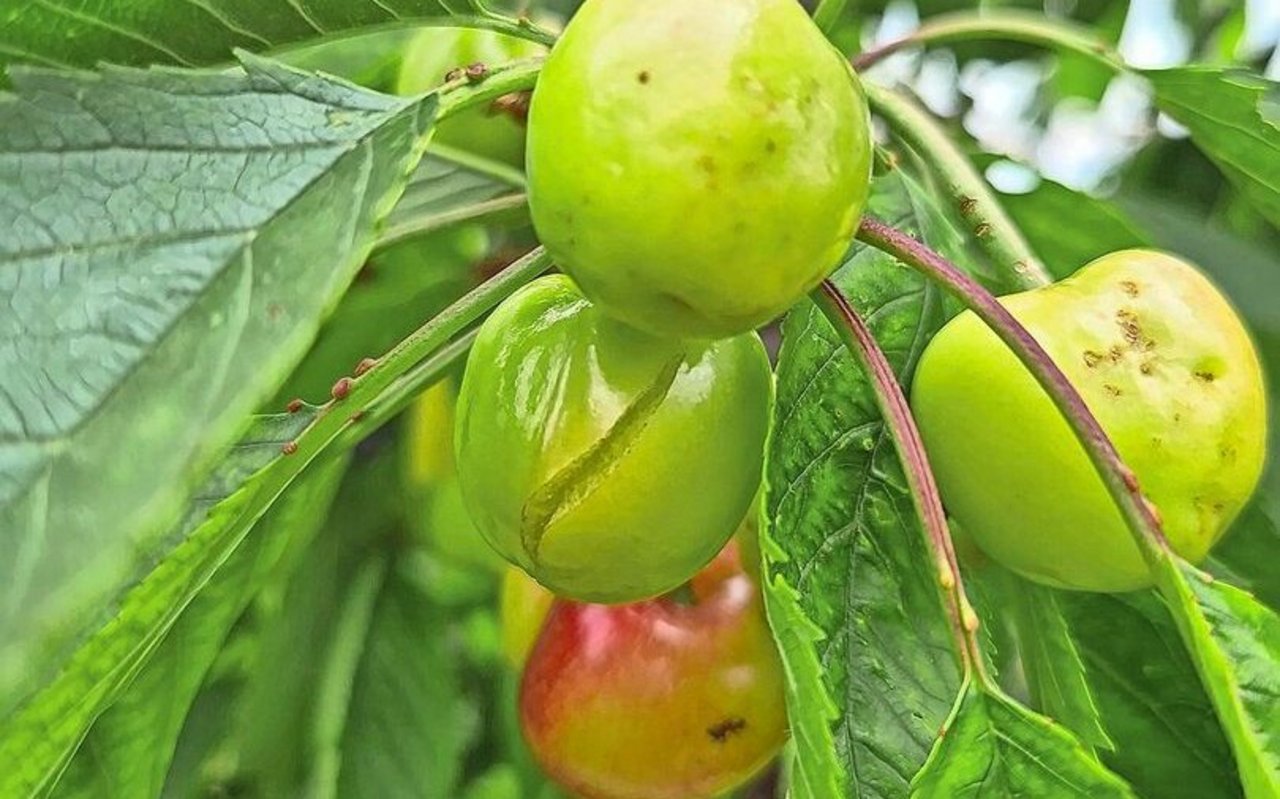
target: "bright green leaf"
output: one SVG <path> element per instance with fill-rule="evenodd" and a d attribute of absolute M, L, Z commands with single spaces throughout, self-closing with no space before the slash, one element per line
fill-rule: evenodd
<path fill-rule="evenodd" d="M 912 786 L 911 796 L 920 799 L 965 799 L 969 797 L 1039 797 L 1097 799 L 1134 796 L 1125 783 L 1100 765 L 1064 728 L 1002 696 L 986 692 L 975 684 L 967 683 L 942 736 Z"/>
<path fill-rule="evenodd" d="M 462 759 L 475 713 L 459 690 L 457 642 L 446 610 L 433 604 L 394 571 L 380 594 L 352 690 L 342 744 L 336 796 L 377 799 L 394 796 L 454 796 Z"/>
<path fill-rule="evenodd" d="M 282 443 L 291 439 L 314 418 L 313 412 L 259 418 L 245 438 L 206 483 L 181 526 L 168 536 L 170 548 L 139 583 L 93 615 L 93 633 L 71 654 L 43 688 L 0 724 L 0 761 L 13 765 L 0 771 L 0 795 L 20 797 L 46 794 L 95 720 L 122 694 L 163 640 L 175 622 L 241 543 L 252 524 L 226 525 L 226 518 L 235 516 L 253 492 L 254 478 L 245 483 L 245 477 L 278 457 Z M 191 624 L 201 629 L 205 608 L 201 608 Z M 133 774 L 130 779 L 149 780 L 152 774 Z M 163 679 L 163 670 L 147 678 Z"/>
<path fill-rule="evenodd" d="M 1044 178 L 1033 191 L 1023 194 L 1001 196 L 1002 203 L 1056 278 L 1065 278 L 1089 262 L 1107 253 L 1132 247 L 1151 246 L 1150 236 L 1123 211 L 1111 203 L 1072 190 Z"/>
<path fill-rule="evenodd" d="M 1192 659 L 1215 708 L 1233 752 L 1246 796 L 1250 799 L 1269 799 L 1280 795 L 1280 616 L 1245 592 L 1213 578 L 1173 557 L 1161 562 L 1156 578 Z"/>
<path fill-rule="evenodd" d="M 435 97 L 413 100 L 385 97 L 247 57 L 244 69 L 218 75 L 108 68 L 98 75 L 15 70 L 18 95 L 0 98 L 0 254 L 0 304 L 13 312 L 0 316 L 0 459 L 0 547 L 17 555 L 0 563 L 0 719 L 49 683 L 51 667 L 105 620 L 120 587 L 142 578 L 171 543 L 163 537 L 197 483 L 309 346 L 323 317 L 342 293 L 373 244 L 373 228 L 389 211 L 420 154 L 436 108 Z"/>
<path fill-rule="evenodd" d="M 870 385 L 822 314 L 806 301 L 787 317 L 778 369 L 778 397 L 768 473 L 770 526 L 763 545 L 769 575 L 766 585 L 771 618 L 790 677 L 788 703 L 795 737 L 797 796 L 828 797 L 835 779 L 840 794 L 893 798 L 904 794 L 950 709 L 961 678 L 937 584 L 893 445 L 883 428 Z M 834 278 L 839 287 L 863 313 L 901 376 L 908 378 L 924 344 L 944 319 L 941 291 L 878 251 L 858 246 Z M 869 211 L 947 247 L 952 232 L 929 207 L 927 195 L 899 171 L 878 177 Z"/>

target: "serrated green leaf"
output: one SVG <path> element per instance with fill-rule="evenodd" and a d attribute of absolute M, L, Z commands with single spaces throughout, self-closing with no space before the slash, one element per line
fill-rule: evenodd
<path fill-rule="evenodd" d="M 789 713 L 802 734 L 796 737 L 796 774 L 811 797 L 828 797 L 833 770 L 842 796 L 891 797 L 903 795 L 952 706 L 960 675 L 938 587 L 892 442 L 886 437 L 870 385 L 826 319 L 807 301 L 792 312 L 785 323 L 778 372 L 778 400 L 768 468 L 769 532 L 764 546 L 770 614 L 789 674 Z M 927 339 L 944 321 L 941 291 L 878 251 L 857 246 L 834 280 L 863 314 L 905 382 Z M 951 231 L 929 207 L 927 197 L 899 171 L 877 178 L 869 211 L 949 248 Z M 834 705 L 836 716 L 828 734 L 822 730 Z"/>
<path fill-rule="evenodd" d="M 1248 591 L 1273 610 L 1280 612 L 1280 570 L 1273 566 L 1280 558 L 1280 527 L 1268 512 L 1280 502 L 1280 475 L 1274 475 L 1265 480 L 1254 500 L 1236 521 L 1223 544 L 1215 548 L 1211 558 L 1204 566 L 1210 572 Z M 1274 447 L 1270 450 L 1272 472 L 1276 469 L 1276 460 L 1280 455 L 1280 448 Z"/>
<path fill-rule="evenodd" d="M 1113 744 L 1103 726 L 1093 693 L 1087 680 L 1081 656 L 1052 590 L 1006 572 L 1004 581 L 1010 601 L 1005 610 L 1013 613 L 1018 633 L 1018 651 L 1034 703 L 1044 714 L 1063 724 L 1086 744 L 1104 749 L 1113 749 Z"/>
<path fill-rule="evenodd" d="M 1189 130 L 1192 140 L 1251 200 L 1272 223 L 1280 226 L 1280 113 L 1277 109 L 1280 85 L 1261 76 L 1237 69 L 1193 66 L 1143 72 L 1155 88 L 1157 106 Z"/>
<path fill-rule="evenodd" d="M 245 684 L 236 699 L 231 747 L 237 772 L 222 776 L 260 796 L 454 796 L 463 754 L 474 740 L 478 713 L 460 685 L 459 617 L 424 594 L 400 566 L 414 561 L 415 550 L 404 550 L 406 509 L 397 490 L 395 450 L 383 445 L 349 471 L 324 532 L 304 553 L 283 591 L 257 608 L 255 643 Z"/>
<path fill-rule="evenodd" d="M 533 36 L 532 30 L 491 15 L 478 3 L 431 0 L 231 0 L 179 2 L 172 0 L 16 0 L 0 11 L 0 76 L 7 65 L 20 63 L 58 67 L 92 67 L 101 61 L 127 65 L 163 64 L 201 66 L 227 63 L 238 48 L 254 51 L 270 50 L 325 37 L 348 35 L 359 28 L 397 24 L 478 25 L 497 28 L 515 35 Z"/>
<path fill-rule="evenodd" d="M 0 303 L 14 311 L 0 319 L 0 369 L 7 377 L 0 395 L 0 543 L 19 556 L 0 561 L 0 714 L 6 716 L 52 678 L 50 668 L 93 628 L 94 610 L 107 606 L 121 586 L 142 577 L 166 546 L 163 536 L 202 475 L 235 439 L 249 415 L 276 387 L 299 358 L 372 245 L 374 227 L 386 215 L 420 154 L 436 108 L 435 97 L 413 100 L 386 97 L 247 57 L 244 69 L 216 75 L 110 68 L 97 75 L 15 70 L 18 94 L 0 100 L 0 228 L 10 232 L 0 244 Z"/>
<path fill-rule="evenodd" d="M 1138 795 L 1155 799 L 1238 799 L 1242 792 L 1227 743 L 1166 606 L 1153 591 L 1113 595 L 1078 592 L 1060 592 L 1055 596 L 1067 617 L 1073 637 L 1084 661 L 1087 677 L 1114 749 L 1098 753 L 1105 764 L 1131 782 Z"/>
<path fill-rule="evenodd" d="M 767 613 L 781 657 L 786 676 L 788 716 L 792 746 L 804 752 L 804 757 L 795 757 L 790 774 L 790 791 L 798 799 L 814 799 L 838 795 L 847 778 L 837 755 L 832 729 L 840 714 L 824 683 L 824 670 L 817 653 L 825 638 L 823 632 L 809 620 L 801 606 L 799 594 L 779 575 L 764 585 L 764 594 Z M 763 526 L 760 532 L 762 547 L 772 549 L 777 546 Z M 774 562 L 786 556 L 774 551 L 770 556 Z"/>
<path fill-rule="evenodd" d="M 1212 701 L 1232 749 L 1246 796 L 1250 799 L 1272 799 L 1280 795 L 1280 616 L 1243 591 L 1215 579 L 1174 557 L 1168 557 L 1157 567 L 1157 580 L 1205 688 Z"/>
<path fill-rule="evenodd" d="M 341 457 L 296 483 L 264 517 L 179 618 L 135 680 L 113 705 L 97 720 L 55 789 L 55 796 L 94 799 L 138 799 L 159 796 L 183 722 L 201 684 L 237 618 L 276 568 L 287 546 L 305 545 L 323 523 L 347 460 Z M 274 457 L 282 443 L 278 439 L 242 442 L 233 457 L 247 467 Z M 233 487 L 241 482 L 228 461 L 219 471 Z M 206 501 L 211 501 L 220 487 L 208 484 Z M 301 420 L 284 420 L 296 431 Z"/>
<path fill-rule="evenodd" d="M 957 705 L 926 765 L 913 782 L 911 796 L 920 799 L 961 799 L 986 796 L 1100 799 L 1104 797 L 1130 797 L 1135 796 L 1124 782 L 1106 770 L 1064 728 L 1004 697 L 986 691 L 971 682 L 964 687 Z"/>
<path fill-rule="evenodd" d="M 341 763 L 335 796 L 378 799 L 395 796 L 454 796 L 462 767 L 462 756 L 471 739 L 476 712 L 460 690 L 456 634 L 449 629 L 452 622 L 446 610 L 434 604 L 394 571 L 380 594 L 350 698 L 341 751 Z"/>

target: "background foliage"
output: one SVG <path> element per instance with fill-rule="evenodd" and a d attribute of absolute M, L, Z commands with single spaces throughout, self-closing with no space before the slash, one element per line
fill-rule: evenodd
<path fill-rule="evenodd" d="M 0 64 L 8 67 L 0 124 L 0 299 L 0 512 L 0 763 L 0 796 L 308 796 L 555 797 L 524 752 L 511 714 L 516 680 L 500 659 L 495 601 L 497 567 L 458 505 L 448 444 L 453 383 L 473 320 L 547 264 L 535 261 L 440 317 L 425 337 L 415 331 L 530 246 L 518 149 L 467 132 L 515 124 L 486 110 L 492 97 L 532 85 L 536 64 L 470 86 L 401 70 L 468 51 L 453 32 L 415 33 L 413 27 L 462 24 L 514 34 L 532 42 L 511 56 L 532 56 L 551 37 L 543 28 L 462 0 L 170 3 L 0 0 Z M 787 769 L 795 796 L 1125 795 L 1202 798 L 1245 796 L 1236 761 L 1249 746 L 1257 764 L 1248 795 L 1280 791 L 1280 727 L 1224 731 L 1167 605 L 1152 592 L 1097 597 L 1045 590 L 1005 573 L 959 539 L 965 581 L 980 618 L 990 685 L 960 666 L 895 449 L 865 377 L 820 312 L 806 300 L 783 322 L 765 547 L 770 615 L 791 679 L 792 746 Z M 1246 315 L 1280 397 L 1280 101 L 1275 82 L 1280 24 L 1262 3 L 1018 2 L 981 4 L 985 10 L 1033 10 L 1086 25 L 1136 69 L 1119 75 L 1085 56 L 1015 41 L 956 41 L 892 55 L 866 76 L 914 92 L 987 179 L 1031 247 L 1058 277 L 1117 247 L 1157 245 L 1194 259 L 1218 281 Z M 997 290 L 1012 279 L 982 246 L 930 155 L 886 126 L 870 211 L 917 235 Z M 959 306 L 888 255 L 854 244 L 835 282 L 868 321 L 905 386 L 923 345 Z M 1216 575 L 1280 607 L 1280 475 L 1274 456 L 1261 490 L 1207 566 Z M 1274 623 L 1224 589 L 1203 588 L 1233 653 L 1266 664 L 1236 689 L 1256 721 L 1280 716 Z M 906 33 L 919 20 L 975 6 L 958 0 L 876 3 L 822 3 L 831 38 L 850 55 Z M 329 401 L 331 388 L 363 358 L 388 354 L 345 404 Z M 518 9 L 554 29 L 574 3 Z"/>

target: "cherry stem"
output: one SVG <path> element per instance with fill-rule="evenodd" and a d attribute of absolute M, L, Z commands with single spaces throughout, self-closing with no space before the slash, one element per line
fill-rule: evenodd
<path fill-rule="evenodd" d="M 975 670 L 985 682 L 985 669 L 976 635 L 977 618 L 965 593 L 942 502 L 917 425 L 892 367 L 866 324 L 832 282 L 828 278 L 810 296 L 835 328 L 842 341 L 859 362 L 870 378 L 878 406 L 894 441 L 904 469 L 913 504 L 935 562 L 937 577 L 955 640 L 957 654 L 963 668 Z"/>
<path fill-rule="evenodd" d="M 923 45 L 957 41 L 998 39 L 1018 41 L 1076 53 L 1114 72 L 1120 72 L 1126 68 L 1122 57 L 1110 46 L 1096 37 L 1086 28 L 1061 20 L 1051 20 L 1040 14 L 1023 11 L 1008 10 L 994 13 L 976 12 L 958 12 L 932 17 L 909 35 L 859 54 L 852 61 L 854 68 L 861 71 L 902 50 Z"/>
<path fill-rule="evenodd" d="M 932 115 L 903 93 L 879 87 L 867 82 L 864 87 L 871 109 L 888 123 L 897 137 L 908 144 L 941 179 L 964 221 L 968 225 L 975 239 L 1007 277 L 1020 288 L 1032 288 L 1052 282 L 1051 275 L 1018 228 L 1007 215 L 988 184 L 969 159 Z"/>
<path fill-rule="evenodd" d="M 1049 396 L 1074 432 L 1128 525 L 1143 556 L 1154 570 L 1169 554 L 1169 548 L 1153 506 L 1143 497 L 1136 475 L 1125 464 L 1109 438 L 1072 384 L 1031 334 L 984 288 L 960 269 L 916 239 L 874 218 L 864 217 L 857 234 L 859 240 L 884 252 L 941 284 L 976 314 L 1010 348 Z"/>

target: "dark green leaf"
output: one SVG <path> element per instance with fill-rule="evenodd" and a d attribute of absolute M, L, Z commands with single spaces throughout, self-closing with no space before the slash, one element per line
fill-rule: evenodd
<path fill-rule="evenodd" d="M 1055 592 L 1006 572 L 1005 583 L 1008 588 L 1006 610 L 1013 613 L 1018 633 L 1019 653 L 1034 703 L 1046 715 L 1063 724 L 1087 745 L 1107 749 L 1113 746 L 1102 724 L 1093 693 L 1086 678 L 1082 658 L 1060 609 Z"/>
<path fill-rule="evenodd" d="M 347 460 L 343 458 L 313 472 L 284 494 L 183 613 L 132 684 L 95 723 L 57 787 L 55 796 L 94 799 L 134 799 L 159 796 L 186 713 L 236 619 L 276 569 L 287 547 L 305 545 L 323 523 Z M 279 451 L 280 440 L 243 443 L 236 451 L 241 460 L 268 461 Z M 232 488 L 241 482 L 226 463 L 222 471 Z"/>
<path fill-rule="evenodd" d="M 0 718 L 49 684 L 52 668 L 95 624 L 122 586 L 141 579 L 171 546 L 164 536 L 198 482 L 293 367 L 372 246 L 374 229 L 401 190 L 435 114 L 436 98 L 405 100 L 377 95 L 250 58 L 243 70 L 215 75 L 111 68 L 98 75 L 16 71 L 18 94 L 0 102 L 0 230 L 0 304 L 13 311 L 0 319 L 0 501 L 0 543 L 15 556 L 0 561 Z"/>
<path fill-rule="evenodd" d="M 246 683 L 238 698 L 232 749 L 240 770 L 234 779 L 262 796 L 454 796 L 464 754 L 476 734 L 477 710 L 460 685 L 459 617 L 426 596 L 400 565 L 413 563 L 418 551 L 398 549 L 405 539 L 403 504 L 397 490 L 398 457 L 385 445 L 350 471 L 327 527 L 317 541 L 304 552 L 288 585 L 273 601 L 258 608 L 256 640 Z"/>
<path fill-rule="evenodd" d="M 12 0 L 0 14 L 0 76 L 8 64 L 22 63 L 60 67 L 92 67 L 102 61 L 127 65 L 164 64 L 200 66 L 229 62 L 236 48 L 257 51 L 273 49 L 327 36 L 347 35 L 359 28 L 412 21 L 422 24 L 488 24 L 519 35 L 527 32 L 512 21 L 483 19 L 475 4 L 449 3 L 438 0 L 233 0 L 218 2 L 179 2 L 160 0 Z M 460 17 L 454 17 L 449 5 L 456 5 Z"/>
<path fill-rule="evenodd" d="M 788 699 L 796 745 L 796 795 L 818 797 L 853 794 L 868 797 L 900 797 L 924 760 L 954 700 L 960 675 L 937 584 L 892 442 L 886 437 L 869 383 L 822 314 L 806 301 L 787 318 L 778 370 L 778 397 L 768 479 L 769 531 L 764 535 L 770 615 L 790 674 Z M 940 290 L 876 250 L 857 246 L 834 280 L 866 318 L 904 381 L 908 378 L 923 346 L 944 319 Z M 926 195 L 899 171 L 877 179 L 869 210 L 947 249 L 954 234 L 929 207 Z"/>
<path fill-rule="evenodd" d="M 1077 192 L 1045 179 L 1032 191 L 1024 194 L 1001 196 L 1002 203 L 1056 278 L 1065 278 L 1089 262 L 1109 252 L 1135 247 L 1151 246 L 1150 236 L 1123 211 L 1111 203 Z"/>
<path fill-rule="evenodd" d="M 940 740 L 913 784 L 911 796 L 921 799 L 964 799 L 968 797 L 1078 797 L 1085 799 L 1134 796 L 1126 784 L 1099 764 L 1066 730 L 1045 718 L 1031 712 L 1006 697 L 988 693 L 976 685 L 967 683 Z"/>
<path fill-rule="evenodd" d="M 1229 748 L 1166 606 L 1152 591 L 1113 595 L 1063 591 L 1057 595 L 1058 604 L 1064 609 L 1106 728 L 1115 749 L 1099 753 L 1109 767 L 1130 781 L 1139 795 L 1153 799 L 1238 799 L 1242 793 Z"/>
<path fill-rule="evenodd" d="M 1172 69 L 1145 71 L 1145 76 L 1154 84 L 1157 106 L 1187 128 L 1194 142 L 1242 190 L 1273 224 L 1280 225 L 1280 112 L 1276 104 L 1280 91 L 1280 84 L 1241 70 L 1211 67 L 1182 67 Z"/>
<path fill-rule="evenodd" d="M 341 764 L 335 796 L 377 799 L 394 796 L 454 796 L 464 753 L 475 725 L 474 710 L 459 690 L 456 634 L 450 630 L 451 618 L 394 571 L 380 594 L 350 698 L 341 751 Z"/>

